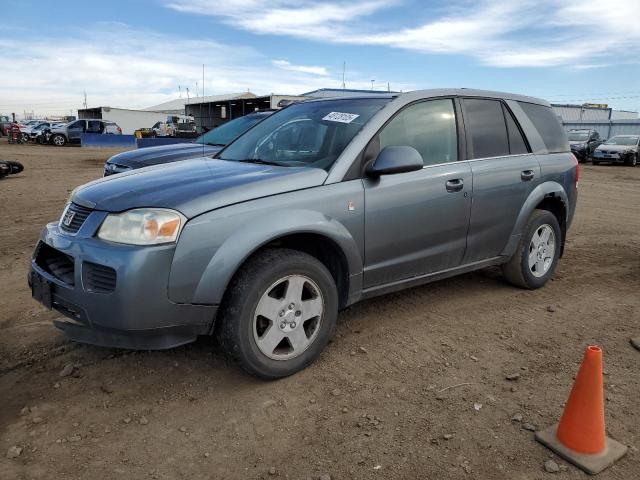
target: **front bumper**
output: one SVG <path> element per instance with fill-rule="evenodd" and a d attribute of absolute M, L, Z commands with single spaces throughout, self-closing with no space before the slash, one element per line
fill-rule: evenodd
<path fill-rule="evenodd" d="M 603 153 L 596 150 L 593 155 L 593 160 L 600 162 L 623 163 L 627 161 L 631 157 L 636 153 L 632 152 L 623 152 Z"/>
<path fill-rule="evenodd" d="M 105 216 L 105 212 L 93 211 L 74 236 L 61 230 L 56 222 L 45 227 L 32 259 L 29 283 L 37 300 L 66 316 L 69 320 L 57 320 L 53 323 L 72 340 L 108 347 L 141 349 L 158 349 L 169 348 L 191 342 L 199 335 L 210 333 L 218 306 L 206 305 L 180 304 L 168 300 L 168 282 L 175 245 L 144 247 L 112 244 L 96 239 L 94 235 Z"/>

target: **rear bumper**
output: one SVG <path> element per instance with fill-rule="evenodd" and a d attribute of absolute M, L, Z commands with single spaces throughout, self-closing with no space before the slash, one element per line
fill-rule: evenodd
<path fill-rule="evenodd" d="M 209 305 L 178 304 L 168 299 L 168 281 L 175 245 L 140 247 L 110 244 L 93 238 L 93 233 L 102 220 L 103 212 L 93 212 L 75 236 L 62 233 L 56 223 L 49 224 L 44 230 L 32 259 L 29 284 L 33 285 L 34 276 L 45 280 L 49 290 L 50 307 L 66 316 L 70 320 L 54 322 L 70 339 L 85 343 L 119 348 L 161 349 L 173 347 L 194 341 L 198 335 L 209 334 L 217 311 L 217 306 Z M 53 257 L 66 263 L 64 276 L 60 274 L 61 269 L 52 269 L 46 258 Z M 105 269 L 112 273 L 107 282 L 103 281 Z M 90 269 L 96 265 L 104 268 L 96 273 Z M 96 274 L 100 283 L 96 286 Z"/>

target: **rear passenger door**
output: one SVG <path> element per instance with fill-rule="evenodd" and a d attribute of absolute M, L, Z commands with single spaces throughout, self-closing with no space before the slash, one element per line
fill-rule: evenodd
<path fill-rule="evenodd" d="M 471 169 L 473 177 L 473 198 L 466 252 L 463 263 L 470 263 L 499 256 L 507 244 L 519 213 L 528 195 L 538 183 L 540 178 L 540 167 L 535 155 L 531 154 L 521 129 L 506 104 L 496 99 L 464 98 L 462 102 Z"/>
<path fill-rule="evenodd" d="M 421 170 L 363 179 L 365 190 L 365 252 L 364 287 L 369 288 L 459 266 L 464 255 L 471 202 L 471 171 L 468 163 L 460 160 L 459 132 L 462 128 L 457 116 L 454 100 L 447 98 L 422 101 L 405 107 L 392 118 L 371 141 L 365 153 L 372 161 L 383 148 L 389 146 L 412 146 L 422 155 L 424 166 Z"/>

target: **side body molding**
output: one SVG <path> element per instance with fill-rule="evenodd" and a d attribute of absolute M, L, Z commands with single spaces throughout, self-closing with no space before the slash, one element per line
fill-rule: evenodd
<path fill-rule="evenodd" d="M 501 252 L 501 256 L 511 257 L 515 252 L 525 224 L 528 219 L 538 204 L 548 196 L 554 196 L 560 199 L 565 207 L 565 211 L 569 214 L 569 201 L 566 193 L 563 187 L 560 183 L 553 181 L 547 181 L 537 186 L 529 195 L 524 203 L 518 216 L 510 238 L 505 249 Z"/>

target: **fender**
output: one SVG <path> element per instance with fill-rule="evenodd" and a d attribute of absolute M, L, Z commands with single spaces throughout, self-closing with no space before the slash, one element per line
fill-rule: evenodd
<path fill-rule="evenodd" d="M 501 256 L 511 257 L 515 252 L 525 224 L 538 204 L 543 201 L 545 197 L 551 195 L 560 198 L 565 207 L 565 211 L 569 214 L 569 203 L 567 195 L 564 189 L 560 183 L 552 181 L 542 183 L 532 190 L 523 205 L 518 216 L 509 240 L 505 249 L 501 252 Z M 565 218 L 565 221 L 569 219 Z"/>
<path fill-rule="evenodd" d="M 266 210 L 258 211 L 231 207 L 204 215 L 182 233 L 179 244 L 185 245 L 184 249 L 177 248 L 171 272 L 169 287 L 169 295 L 171 300 L 183 303 L 218 305 L 232 277 L 249 256 L 263 246 L 276 239 L 290 234 L 309 233 L 321 235 L 330 239 L 341 248 L 347 260 L 350 281 L 349 298 L 361 290 L 361 275 L 363 264 L 358 244 L 350 232 L 341 222 L 318 211 L 306 209 Z M 213 247 L 205 248 L 198 259 L 190 249 L 204 247 L 205 243 Z M 203 267 L 198 269 L 198 263 Z M 225 220 L 220 221 L 221 215 Z M 234 212 L 241 209 L 245 211 Z M 223 226 L 223 231 L 218 230 Z"/>

